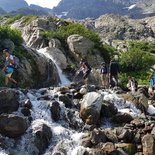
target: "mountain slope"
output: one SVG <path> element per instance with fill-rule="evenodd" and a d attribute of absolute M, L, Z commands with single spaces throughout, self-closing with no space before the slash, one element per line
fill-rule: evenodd
<path fill-rule="evenodd" d="M 28 7 L 28 5 L 26 1 L 24 0 L 0 0 L 0 4 L 1 8 L 2 8 L 7 12 L 13 11 L 19 9 L 19 8 Z"/>
<path fill-rule="evenodd" d="M 58 5 L 58 6 L 53 8 L 53 12 L 59 15 L 63 15 L 65 11 L 66 15 L 64 18 L 68 18 L 83 19 L 89 17 L 94 17 L 94 18 L 98 17 L 103 14 L 110 13 L 122 15 L 127 15 L 133 18 L 141 18 L 143 17 L 155 15 L 155 0 L 97 0 L 99 1 L 93 0 L 61 0 L 61 1 Z"/>

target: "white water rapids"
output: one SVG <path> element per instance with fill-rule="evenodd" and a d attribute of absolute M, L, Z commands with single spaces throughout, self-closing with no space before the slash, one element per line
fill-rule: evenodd
<path fill-rule="evenodd" d="M 43 123 L 47 125 L 51 128 L 53 135 L 51 142 L 48 148 L 44 154 L 45 155 L 52 155 L 58 151 L 64 149 L 64 154 L 62 152 L 62 155 L 76 155 L 82 154 L 84 150 L 80 143 L 81 136 L 82 137 L 85 133 L 80 131 L 71 129 L 66 121 L 65 122 L 64 116 L 65 112 L 67 109 L 63 103 L 59 102 L 60 103 L 61 111 L 61 115 L 60 119 L 57 123 L 53 121 L 51 117 L 51 113 L 49 109 L 49 106 L 51 103 L 50 99 L 49 101 L 42 99 L 38 99 L 44 96 L 43 94 L 42 96 L 42 91 L 46 90 L 46 94 L 48 94 L 51 98 L 52 99 L 58 93 L 54 90 L 46 88 L 41 88 L 43 89 L 35 90 L 29 90 L 27 94 L 26 95 L 19 91 L 20 95 L 20 101 L 22 104 L 22 101 L 26 98 L 30 99 L 31 103 L 32 103 L 33 107 L 31 111 L 32 121 L 30 126 L 27 130 L 25 134 L 15 142 L 15 140 L 10 138 L 6 138 L 8 142 L 9 142 L 11 147 L 5 150 L 0 150 L 0 155 L 10 155 L 10 153 L 16 155 L 38 155 L 38 151 L 36 149 L 33 144 L 33 136 L 32 129 L 37 125 L 41 123 Z M 104 100 L 109 101 L 114 103 L 115 105 L 119 110 L 119 111 L 124 112 L 130 113 L 133 117 L 135 117 L 141 113 L 141 112 L 128 102 L 126 102 L 122 99 L 118 97 L 115 93 L 111 92 L 101 91 L 101 90 L 98 92 L 104 95 Z M 76 119 L 78 122 L 82 122 L 81 118 L 79 116 L 79 112 L 75 110 L 76 115 Z M 154 108 L 150 106 L 149 107 L 148 111 L 152 113 L 155 113 L 155 108 Z M 20 108 L 18 112 L 19 114 L 17 115 L 21 115 L 20 112 Z"/>

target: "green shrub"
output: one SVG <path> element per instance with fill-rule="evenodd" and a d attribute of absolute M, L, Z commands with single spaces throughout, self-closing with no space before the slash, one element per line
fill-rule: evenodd
<path fill-rule="evenodd" d="M 128 51 L 124 53 L 120 56 L 120 61 L 119 61 L 122 71 L 135 71 L 147 69 L 149 67 L 154 64 L 155 58 L 154 56 L 147 52 L 141 51 L 141 50 L 137 48 L 133 48 Z"/>
<path fill-rule="evenodd" d="M 1 41 L 5 39 L 9 39 L 14 42 L 14 44 L 18 46 L 19 45 L 21 45 L 22 41 L 21 31 L 20 33 L 20 31 L 16 29 L 12 29 L 6 26 L 0 26 L 0 39 Z"/>
<path fill-rule="evenodd" d="M 30 23 L 38 18 L 38 16 L 34 15 L 29 15 L 27 16 L 23 16 L 23 18 L 27 25 L 30 24 Z"/>
<path fill-rule="evenodd" d="M 17 16 L 9 17 L 6 24 L 11 24 L 15 22 L 15 21 L 20 19 L 24 16 L 20 15 L 15 15 Z"/>
<path fill-rule="evenodd" d="M 93 41 L 98 45 L 96 46 L 100 45 L 100 39 L 98 35 L 94 32 L 86 28 L 82 25 L 77 23 L 68 23 L 68 25 L 64 26 L 62 26 L 55 31 L 45 32 L 43 35 L 47 38 L 56 38 L 64 41 L 64 39 L 65 41 L 67 37 L 74 34 L 78 34 L 88 38 Z"/>
<path fill-rule="evenodd" d="M 134 41 L 131 42 L 130 40 L 129 44 L 130 48 L 134 48 L 147 52 L 151 53 L 155 53 L 155 44 L 146 42 L 138 41 L 136 41 L 132 42 Z"/>
<path fill-rule="evenodd" d="M 144 71 L 131 72 L 121 73 L 119 77 L 120 80 L 122 85 L 126 87 L 128 80 L 128 78 L 129 76 L 134 77 L 137 81 L 139 85 L 149 85 L 149 82 L 150 78 L 149 80 L 151 73 L 150 71 L 142 70 Z"/>

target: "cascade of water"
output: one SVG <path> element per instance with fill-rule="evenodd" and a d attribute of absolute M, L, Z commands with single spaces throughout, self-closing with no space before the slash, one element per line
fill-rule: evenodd
<path fill-rule="evenodd" d="M 60 68 L 57 63 L 53 58 L 51 54 L 50 56 L 50 54 L 46 52 L 46 48 L 41 48 L 43 49 L 39 49 L 38 52 L 43 54 L 44 55 L 48 58 L 52 60 L 56 67 L 58 72 L 58 74 L 60 78 L 61 84 L 60 85 L 62 86 L 71 84 L 70 83 L 70 82 L 67 78 L 62 72 L 61 68 Z"/>

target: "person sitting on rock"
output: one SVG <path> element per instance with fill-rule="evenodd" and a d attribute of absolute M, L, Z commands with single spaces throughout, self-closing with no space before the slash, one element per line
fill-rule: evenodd
<path fill-rule="evenodd" d="M 154 97 L 155 95 L 155 76 L 151 76 L 149 89 L 148 90 L 149 95 L 152 97 Z"/>
<path fill-rule="evenodd" d="M 138 86 L 138 82 L 136 81 L 134 77 L 130 77 L 129 75 L 128 80 L 127 88 L 133 93 L 136 91 L 137 91 Z"/>
<path fill-rule="evenodd" d="M 5 71 L 5 86 L 7 86 L 9 81 L 11 81 L 15 84 L 17 85 L 17 81 L 12 78 L 11 77 L 14 71 L 14 59 L 12 55 L 10 54 L 8 49 L 4 49 L 3 52 L 6 58 L 5 63 L 5 64 L 2 70 Z"/>

